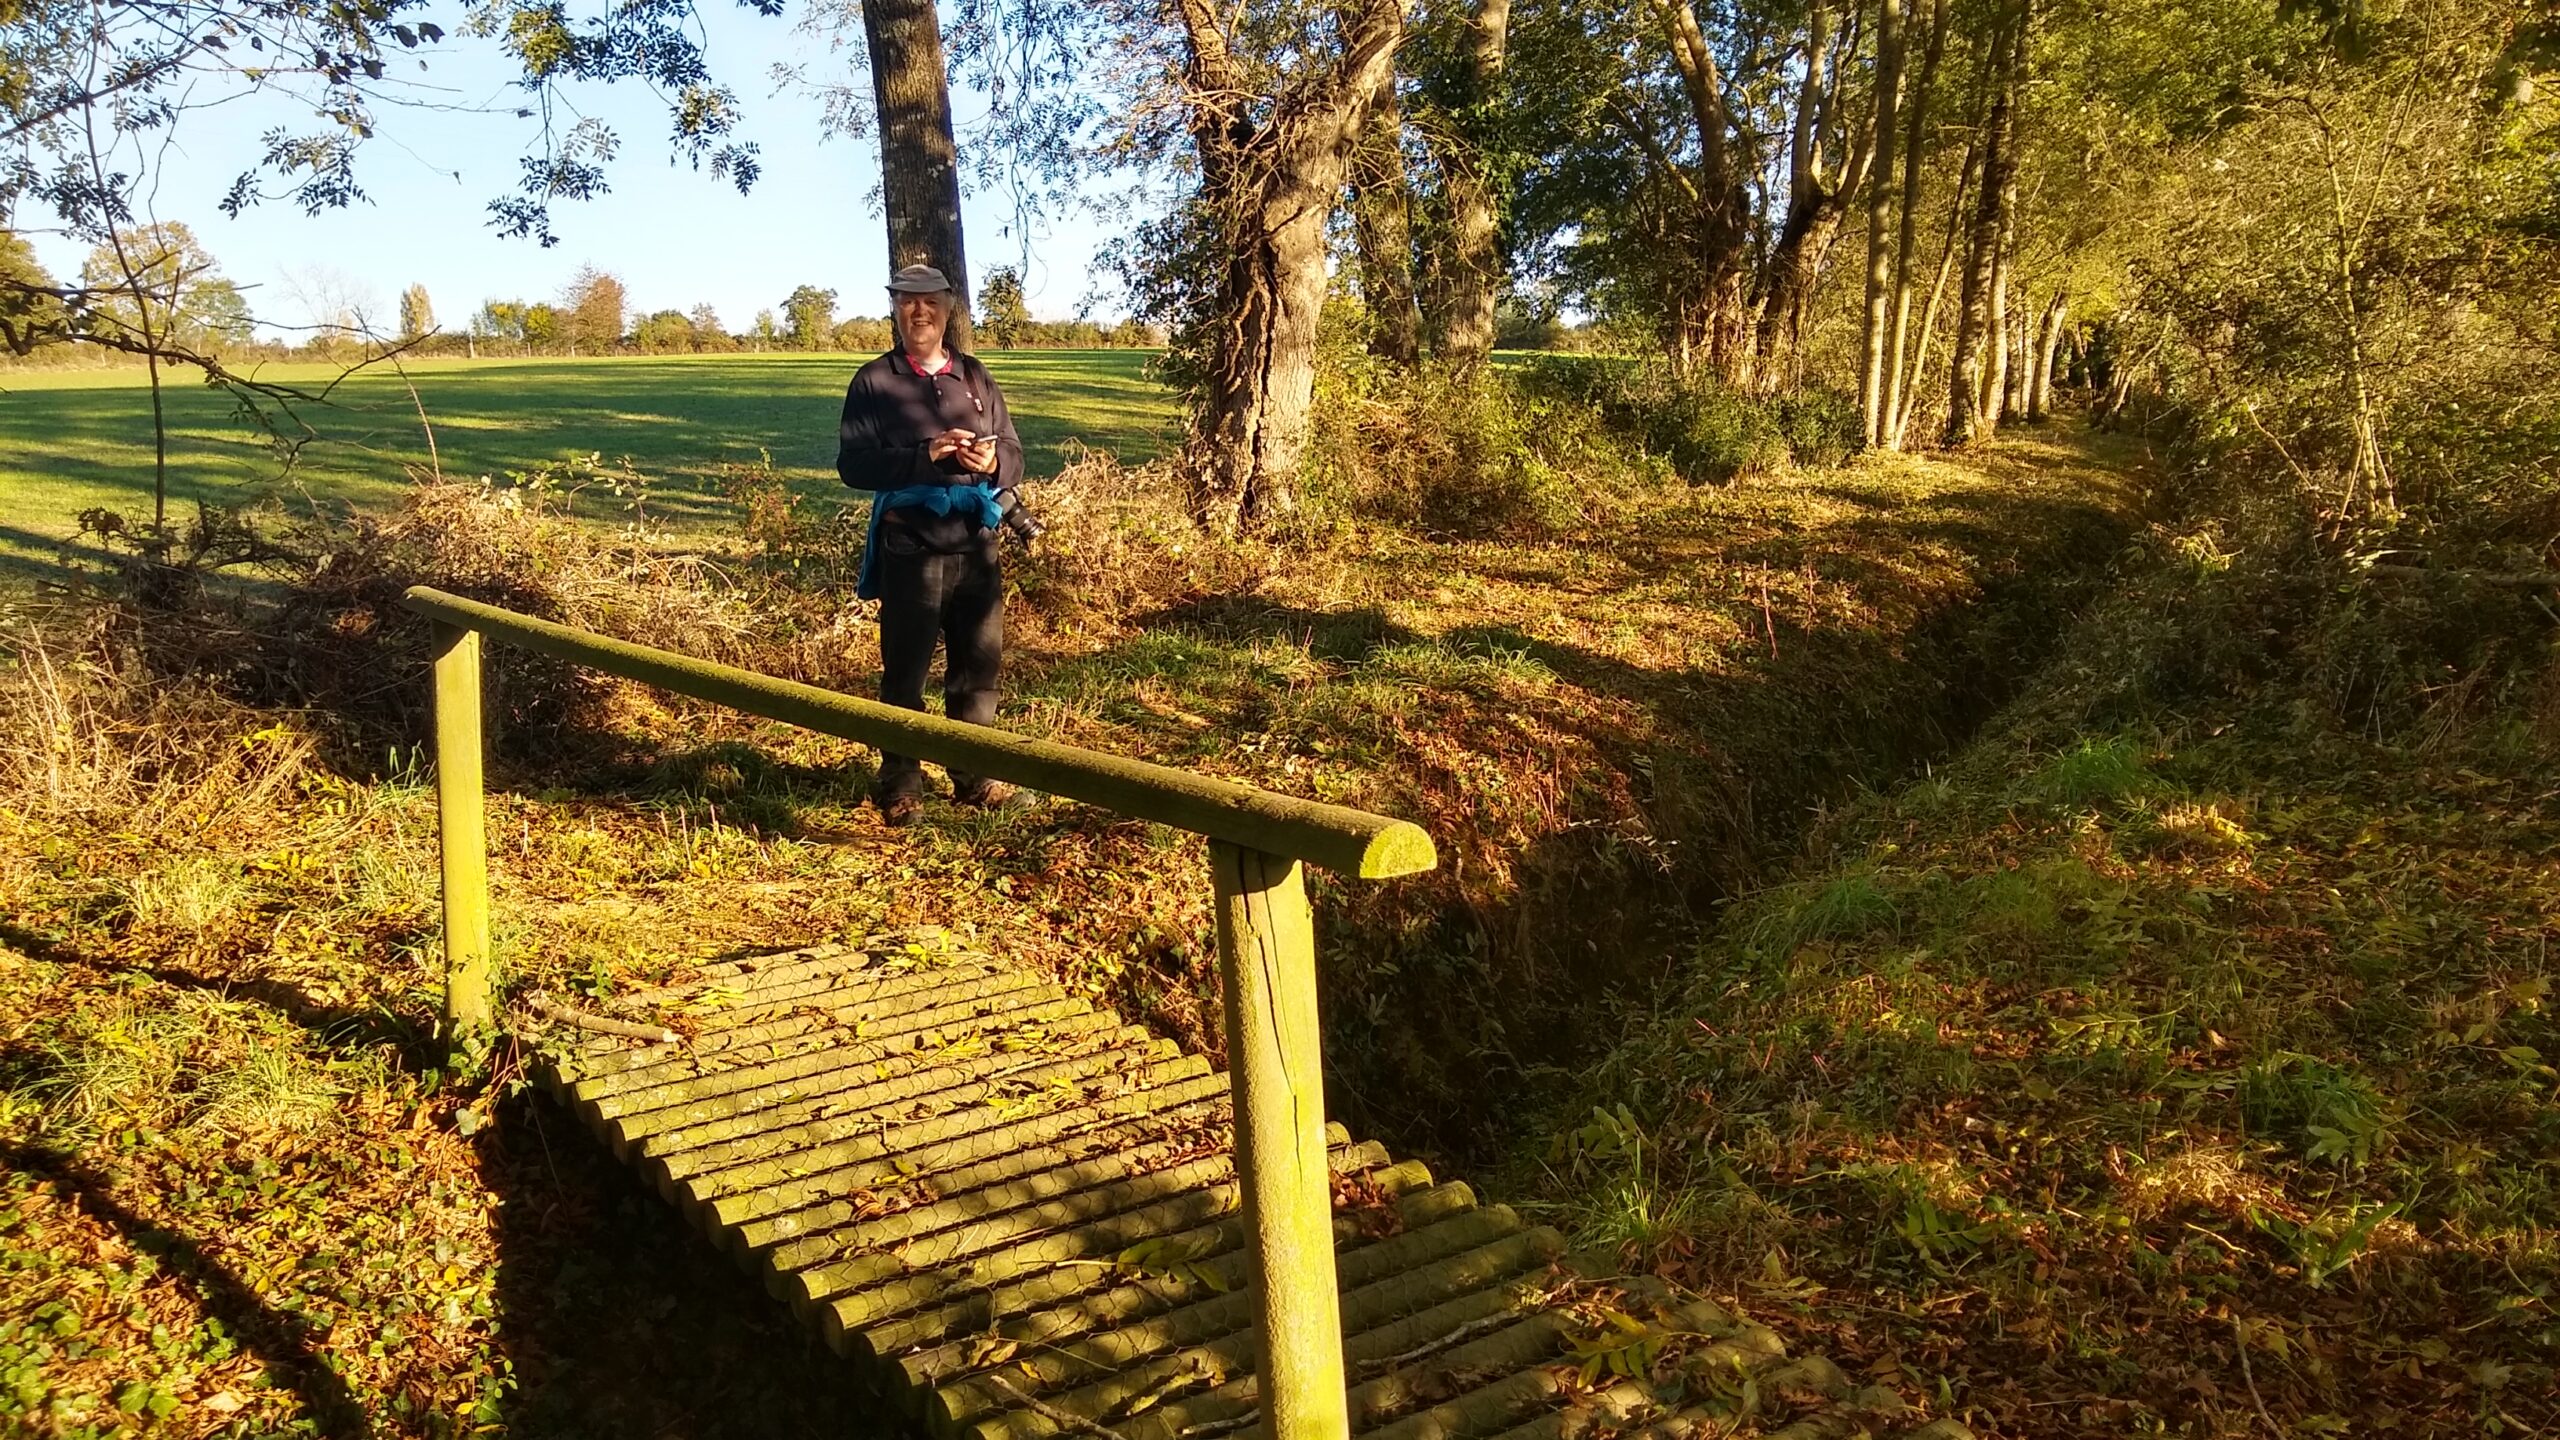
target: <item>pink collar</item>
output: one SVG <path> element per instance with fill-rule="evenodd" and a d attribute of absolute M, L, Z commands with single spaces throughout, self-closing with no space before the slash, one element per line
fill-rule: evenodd
<path fill-rule="evenodd" d="M 917 364 L 911 355 L 901 349 L 896 353 L 912 372 L 920 377 L 936 376 L 951 373 L 955 363 L 953 355 L 946 349 L 940 366 L 929 371 Z"/>

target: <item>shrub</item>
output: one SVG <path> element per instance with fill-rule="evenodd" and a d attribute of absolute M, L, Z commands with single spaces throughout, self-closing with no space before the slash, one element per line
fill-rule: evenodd
<path fill-rule="evenodd" d="M 1007 624 L 1070 630 L 1162 605 L 1170 598 L 1251 588 L 1269 559 L 1267 548 L 1254 539 L 1226 541 L 1204 534 L 1186 511 L 1183 489 L 1167 464 L 1126 466 L 1103 452 L 1085 451 L 1056 476 L 1025 486 L 1025 503 L 1044 531 L 1027 555 L 1013 552 L 1005 573 L 1018 585 L 1021 604 Z"/>
<path fill-rule="evenodd" d="M 582 490 L 631 491 L 640 477 L 583 465 L 473 481 L 416 484 L 391 516 L 295 519 L 278 512 L 203 512 L 169 544 L 114 516 L 83 516 L 124 603 L 101 609 L 78 659 L 166 687 L 197 686 L 244 704 L 315 712 L 350 753 L 374 758 L 426 735 L 430 626 L 400 603 L 410 586 L 424 585 L 618 638 L 824 683 L 846 643 L 835 632 L 851 615 L 814 593 L 786 625 L 773 626 L 764 576 L 732 577 L 706 557 L 663 549 L 643 521 L 612 532 L 578 519 Z M 596 730 L 614 686 L 582 668 L 503 645 L 488 650 L 486 681 L 496 743 L 515 755 L 554 752 L 575 733 Z M 241 580 L 258 583 L 259 604 L 239 599 Z"/>
<path fill-rule="evenodd" d="M 1643 450 L 1690 484 L 1723 484 L 1790 465 L 1838 465 L 1860 446 L 1863 426 L 1853 398 L 1823 387 L 1810 387 L 1785 396 L 1765 399 L 1746 394 L 1700 372 L 1682 376 L 1665 367 L 1612 359 L 1546 357 L 1524 368 L 1523 387 L 1534 394 L 1573 402 L 1594 410 L 1612 433 L 1635 436 Z"/>
<path fill-rule="evenodd" d="M 1498 369 L 1461 377 L 1436 367 L 1407 372 L 1356 354 L 1330 355 L 1320 373 L 1309 465 L 1309 496 L 1315 508 L 1366 515 L 1436 533 L 1463 535 L 1557 532 L 1612 513 L 1624 495 L 1642 492 L 1642 470 L 1587 405 L 1538 393 Z"/>
<path fill-rule="evenodd" d="M 1771 404 L 1779 433 L 1787 448 L 1790 464 L 1816 468 L 1837 466 L 1864 447 L 1864 419 L 1855 394 L 1825 386 L 1808 386 L 1778 398 Z"/>

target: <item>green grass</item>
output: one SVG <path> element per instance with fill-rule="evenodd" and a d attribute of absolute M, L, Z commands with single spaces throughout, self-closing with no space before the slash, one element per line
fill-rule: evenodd
<path fill-rule="evenodd" d="M 834 492 L 834 438 L 843 389 L 861 355 L 760 355 L 573 360 L 425 361 L 407 368 L 434 431 L 436 463 L 447 477 L 498 476 L 598 456 L 608 468 L 624 460 L 649 482 L 648 511 L 679 529 L 720 529 L 731 519 L 712 485 L 720 467 L 769 457 L 776 468 L 807 493 Z M 199 502 L 221 505 L 302 498 L 387 510 L 411 473 L 428 470 L 432 457 L 406 382 L 386 367 L 352 377 L 305 417 L 319 434 L 288 473 L 274 449 L 239 417 L 227 396 L 181 379 L 164 391 L 170 419 L 170 502 L 181 519 Z M 140 369 L 0 372 L 0 564 L 31 561 L 73 531 L 77 514 L 92 507 L 148 514 L 154 465 L 150 394 Z M 1034 476 L 1056 472 L 1080 443 L 1134 462 L 1156 453 L 1175 415 L 1172 397 L 1144 374 L 1151 351 L 1100 350 L 997 353 L 987 363 L 1006 391 Z M 305 364 L 256 367 L 256 378 L 316 390 L 336 378 L 337 367 Z"/>
<path fill-rule="evenodd" d="M 67 1436 L 159 1402 L 236 1398 L 240 1433 L 274 1434 L 348 1396 L 392 1433 L 658 1434 L 719 1412 L 744 1434 L 873 1433 L 853 1422 L 743 1411 L 818 1394 L 787 1315 L 735 1281 L 649 1197 L 535 1108 L 489 1113 L 416 1072 L 436 987 L 433 799 L 380 745 L 322 747 L 353 714 L 263 708 L 97 666 L 0 667 L 0 730 L 57 737 L 48 749 L 0 752 L 0 1130 L 39 1179 L 0 1193 L 0 1431 L 21 1415 Z M 1661 985 L 1666 952 L 1815 807 L 1888 780 L 1959 719 L 1947 677 L 1992 686 L 2118 544 L 2140 467 L 2130 450 L 2069 440 L 1945 460 L 1904 457 L 1689 495 L 1644 525 L 1461 540 L 1394 525 L 1343 524 L 1317 546 L 1226 545 L 1188 527 L 1167 487 L 1126 475 L 1056 488 L 1049 540 L 1012 568 L 1006 726 L 1308 796 L 1414 816 L 1442 843 L 1443 869 L 1390 888 L 1310 877 L 1324 930 L 1329 1098 L 1362 1131 L 1480 1143 L 1544 1082 L 1625 1041 L 1613 989 Z M 682 962 L 763 945 L 938 926 L 1205 1050 L 1220 1033 L 1199 842 L 1073 805 L 978 817 L 931 805 L 925 824 L 890 832 L 866 803 L 873 756 L 849 742 L 711 715 L 626 687 L 593 697 L 604 732 L 557 763 L 503 750 L 490 797 L 496 939 L 508 983 L 590 996 L 655 982 Z M 741 662 L 851 689 L 868 686 L 875 643 L 819 565 L 793 572 L 788 547 L 722 564 L 806 576 L 789 594 L 630 563 L 613 536 L 539 523 L 535 506 L 444 496 L 478 566 L 554 585 L 570 620 L 751 646 Z M 1636 1105 L 1573 1152 L 1585 1177 L 1610 1189 L 1603 1237 L 1642 1246 L 1694 1231 L 1706 1212 L 1633 1127 Z M 243 1278 L 222 1292 L 148 1276 L 150 1319 L 188 1353 L 152 1352 L 97 1269 L 99 1197 Z M 130 1014 L 184 1013 L 179 989 L 237 991 L 299 1029 L 291 1063 L 250 1064 L 237 1046 L 153 1031 L 155 1088 L 123 1066 Z M 1887 866 L 1862 882 L 1805 890 L 1790 928 L 1842 951 L 1910 931 L 1925 916 Z M 352 609 L 324 599 L 307 633 L 358 638 L 337 671 L 415 674 Z M 279 1340 L 316 1310 L 334 1321 L 297 1368 Z M 491 693 L 521 701 L 540 678 L 502 652 Z M 284 1358 L 210 1354 L 213 1321 Z M 380 1260 L 352 1273 L 302 1263 L 355 1245 Z M 262 1365 L 300 1383 L 250 1384 Z"/>
<path fill-rule="evenodd" d="M 1646 1155 L 1642 1213 L 1677 1223 L 1631 1226 L 1630 1183 L 1607 1168 L 1575 1165 L 1557 1208 L 1584 1241 L 1625 1247 L 1675 1281 L 1747 1298 L 1779 1330 L 1823 1337 L 1850 1368 L 1903 1376 L 1987 1434 L 2529 1435 L 2560 1425 L 2560 1041 L 2551 937 L 2560 933 L 2560 826 L 2550 805 L 2554 691 L 2475 659 L 2443 693 L 2502 697 L 2382 724 L 2309 641 L 2375 656 L 2391 634 L 2350 596 L 2279 631 L 2226 617 L 2277 613 L 2301 566 L 2274 546 L 2240 570 L 2198 576 L 2171 535 L 2092 613 L 2024 695 L 1929 779 L 1850 807 L 1825 827 L 1795 879 L 1735 906 L 1629 1038 L 1547 1122 L 1565 1151 L 1605 1113 L 1619 1145 Z M 2518 631 L 2478 597 L 2425 612 L 2430 635 Z"/>

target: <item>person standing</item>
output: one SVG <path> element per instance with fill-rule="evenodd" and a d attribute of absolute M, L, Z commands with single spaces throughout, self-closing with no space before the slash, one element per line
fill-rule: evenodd
<path fill-rule="evenodd" d="M 943 343 L 956 298 L 943 271 L 921 264 L 897 269 L 888 285 L 897 343 L 891 351 L 863 365 L 849 384 L 842 414 L 837 469 L 844 484 L 873 494 L 873 508 L 857 595 L 881 603 L 882 701 L 920 712 L 937 640 L 945 651 L 944 712 L 951 719 L 987 726 L 996 716 L 1002 652 L 1002 580 L 997 541 L 1008 493 L 1022 478 L 1023 453 L 1003 395 L 983 364 Z M 919 760 L 883 752 L 875 800 L 890 825 L 910 824 L 920 813 L 925 779 Z M 1004 804 L 1014 789 L 988 778 L 952 770 L 954 803 L 978 807 Z"/>

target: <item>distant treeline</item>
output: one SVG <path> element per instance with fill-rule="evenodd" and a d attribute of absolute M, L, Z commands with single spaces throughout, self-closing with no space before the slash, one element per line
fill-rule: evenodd
<path fill-rule="evenodd" d="M 629 333 L 603 344 L 562 334 L 533 336 L 472 330 L 461 334 L 439 332 L 416 342 L 407 353 L 439 357 L 492 357 L 826 352 L 879 353 L 895 343 L 887 317 L 852 317 L 826 331 L 799 335 L 785 331 L 740 333 L 695 327 L 679 312 L 667 311 L 639 318 Z M 1134 348 L 1159 347 L 1165 342 L 1162 331 L 1131 319 L 1108 324 L 1087 320 L 1026 322 L 1001 344 L 981 330 L 979 349 Z M 293 350 L 320 359 L 337 353 L 327 341 Z"/>

